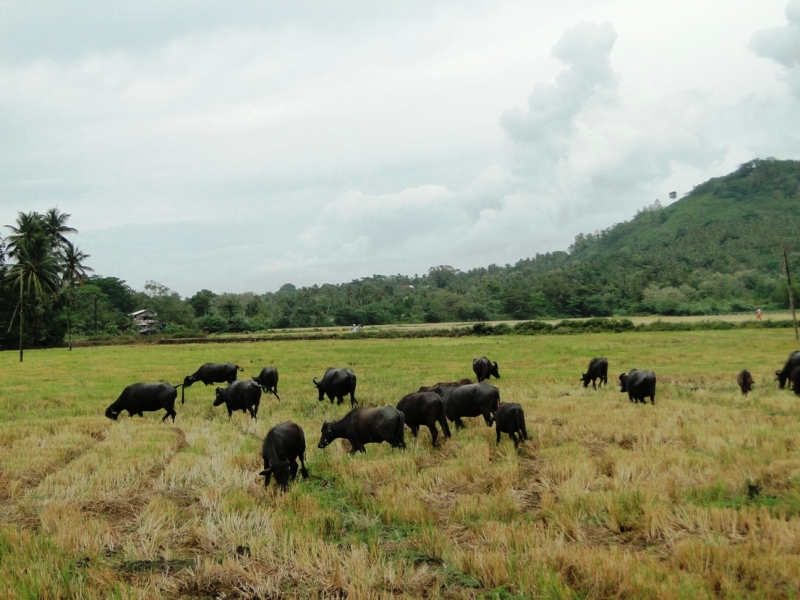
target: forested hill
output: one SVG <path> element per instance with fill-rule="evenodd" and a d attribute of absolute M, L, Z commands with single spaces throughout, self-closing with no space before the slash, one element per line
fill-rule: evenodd
<path fill-rule="evenodd" d="M 782 243 L 794 245 L 800 230 L 800 161 L 753 160 L 743 165 L 732 174 L 703 183 L 682 199 L 665 208 L 653 207 L 638 214 L 632 221 L 616 225 L 596 235 L 578 236 L 572 249 L 569 263 L 621 262 L 638 269 L 644 269 L 663 284 L 680 285 L 698 268 L 727 274 L 750 269 L 780 276 L 783 266 L 779 251 Z"/>
<path fill-rule="evenodd" d="M 143 292 L 135 291 L 115 277 L 90 277 L 71 302 L 74 330 L 79 334 L 131 332 L 130 312 L 146 307 L 157 311 L 167 333 L 202 330 L 216 332 L 333 325 L 496 320 L 647 314 L 709 314 L 787 308 L 789 299 L 782 268 L 781 244 L 786 243 L 796 283 L 800 281 L 800 162 L 763 159 L 746 163 L 731 174 L 705 182 L 677 202 L 663 208 L 657 203 L 640 210 L 633 219 L 598 233 L 578 236 L 568 252 L 545 253 L 504 266 L 491 265 L 462 272 L 447 266 L 432 267 L 424 276 L 378 275 L 338 285 L 326 284 L 299 288 L 287 283 L 277 293 L 218 294 L 203 289 L 185 300 L 162 284 L 150 281 Z M 26 311 L 32 321 L 30 345 L 48 345 L 62 339 L 66 330 L 64 298 Z M 11 316 L 16 300 L 9 287 L 1 287 L 0 314 Z M 4 347 L 14 347 L 14 334 L 3 328 L 0 341 Z"/>

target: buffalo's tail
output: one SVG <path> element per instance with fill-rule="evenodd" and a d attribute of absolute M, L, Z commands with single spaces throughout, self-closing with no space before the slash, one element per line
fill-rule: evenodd
<path fill-rule="evenodd" d="M 525 421 L 524 413 L 522 409 L 517 411 L 517 431 L 521 432 L 521 436 L 522 440 L 527 440 L 528 438 Z"/>
<path fill-rule="evenodd" d="M 277 390 L 274 390 L 270 393 L 273 393 L 277 399 L 279 402 L 280 400 L 280 398 L 277 392 Z"/>
<path fill-rule="evenodd" d="M 245 370 L 241 367 L 237 365 L 235 365 L 237 370 L 239 371 L 243 371 Z"/>
<path fill-rule="evenodd" d="M 405 428 L 405 415 L 401 411 L 397 411 L 400 416 L 399 422 L 396 428 L 395 433 L 395 438 L 397 441 L 399 447 L 405 448 L 404 436 Z"/>
<path fill-rule="evenodd" d="M 182 383 L 180 384 L 174 385 L 175 388 L 181 388 L 181 402 L 182 406 L 185 402 L 184 391 L 184 384 Z"/>
<path fill-rule="evenodd" d="M 439 414 L 438 421 L 442 429 L 443 434 L 447 438 L 451 438 L 451 431 L 450 431 L 445 412 L 444 405 L 442 405 L 442 408 Z"/>

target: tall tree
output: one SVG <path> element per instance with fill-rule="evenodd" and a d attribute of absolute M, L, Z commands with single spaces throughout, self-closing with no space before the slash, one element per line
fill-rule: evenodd
<path fill-rule="evenodd" d="M 19 293 L 19 326 L 20 362 L 23 362 L 24 342 L 24 317 L 26 296 L 31 301 L 43 299 L 49 295 L 55 294 L 59 288 L 59 272 L 60 262 L 57 254 L 52 251 L 51 239 L 41 231 L 32 231 L 25 235 L 16 235 L 9 245 L 9 256 L 15 261 L 10 270 L 10 280 Z"/>
<path fill-rule="evenodd" d="M 62 267 L 62 274 L 61 278 L 62 286 L 62 291 L 65 301 L 67 319 L 68 341 L 68 345 L 70 352 L 72 348 L 71 323 L 70 316 L 70 306 L 74 299 L 74 291 L 76 286 L 81 286 L 86 282 L 88 272 L 93 272 L 93 269 L 84 265 L 83 261 L 91 256 L 78 249 L 68 242 L 66 246 L 63 250 L 61 257 Z"/>

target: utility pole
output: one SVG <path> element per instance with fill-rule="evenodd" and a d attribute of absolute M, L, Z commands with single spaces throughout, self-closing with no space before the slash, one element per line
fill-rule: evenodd
<path fill-rule="evenodd" d="M 784 265 L 786 273 L 789 299 L 796 339 L 800 339 L 798 333 L 798 329 L 796 316 L 793 295 L 793 291 L 791 285 L 790 273 L 787 254 L 786 246 L 783 242 L 783 249 Z"/>
<path fill-rule="evenodd" d="M 94 333 L 96 337 L 98 333 L 98 328 L 97 307 L 97 295 L 95 295 L 94 298 Z"/>

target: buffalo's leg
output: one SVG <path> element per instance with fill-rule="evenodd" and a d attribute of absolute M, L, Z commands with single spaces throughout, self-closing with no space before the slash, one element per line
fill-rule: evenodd
<path fill-rule="evenodd" d="M 431 433 L 432 441 L 432 446 L 435 447 L 438 436 L 438 431 L 436 427 L 435 422 L 427 425 Z"/>
<path fill-rule="evenodd" d="M 487 427 L 491 427 L 493 423 L 493 419 L 491 415 L 491 413 L 484 413 L 483 416 Z"/>
<path fill-rule="evenodd" d="M 298 469 L 298 465 L 295 458 L 290 463 L 290 477 L 293 481 L 296 477 L 296 476 Z"/>
<path fill-rule="evenodd" d="M 265 488 L 267 487 L 270 481 L 271 477 L 271 470 L 266 470 L 265 479 Z"/>
<path fill-rule="evenodd" d="M 309 473 L 305 465 L 304 459 L 304 455 L 302 453 L 299 457 L 301 465 L 301 474 L 304 479 L 308 478 L 309 477 Z"/>
<path fill-rule="evenodd" d="M 501 437 L 501 431 L 499 427 L 497 427 L 496 438 L 496 445 L 499 445 Z"/>
<path fill-rule="evenodd" d="M 356 407 L 354 406 L 358 405 L 358 401 L 355 399 L 354 394 L 352 391 L 350 394 L 351 407 Z"/>
<path fill-rule="evenodd" d="M 459 416 L 455 420 L 456 429 L 464 429 L 465 427 L 465 425 Z"/>
<path fill-rule="evenodd" d="M 519 443 L 517 438 L 514 432 L 510 432 L 509 435 L 514 444 L 515 448 L 517 448 Z"/>

